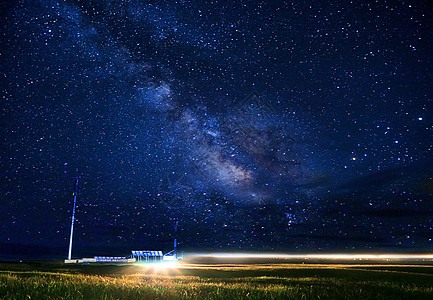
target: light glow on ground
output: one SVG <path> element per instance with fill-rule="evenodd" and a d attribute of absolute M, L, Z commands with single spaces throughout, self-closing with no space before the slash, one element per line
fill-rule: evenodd
<path fill-rule="evenodd" d="M 173 261 L 167 262 L 163 261 L 165 262 L 154 262 L 150 263 L 146 262 L 138 262 L 134 263 L 134 265 L 143 267 L 148 268 L 152 268 L 164 270 L 162 269 L 168 269 L 177 268 L 177 261 Z"/>
<path fill-rule="evenodd" d="M 139 271 L 139 274 L 147 274 L 160 275 L 167 276 L 165 275 L 175 274 L 179 273 L 177 261 L 162 261 L 158 262 L 136 262 L 130 265 L 134 271 L 135 272 Z"/>

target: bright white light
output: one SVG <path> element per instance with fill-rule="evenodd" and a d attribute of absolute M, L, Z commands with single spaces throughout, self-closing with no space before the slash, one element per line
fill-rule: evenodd
<path fill-rule="evenodd" d="M 163 257 L 163 261 L 164 263 L 169 262 L 176 262 L 179 260 L 175 257 L 177 256 L 171 255 L 164 255 Z"/>
<path fill-rule="evenodd" d="M 222 258 L 264 258 L 287 259 L 309 259 L 307 258 L 316 259 L 433 259 L 433 254 L 262 254 L 240 253 L 210 253 L 206 254 L 191 254 L 186 256 L 193 257 Z"/>
<path fill-rule="evenodd" d="M 151 268 L 157 270 L 167 269 L 172 268 L 177 268 L 177 261 L 162 261 L 164 262 L 146 263 L 148 262 L 142 263 L 136 263 L 135 265 L 147 268 Z"/>

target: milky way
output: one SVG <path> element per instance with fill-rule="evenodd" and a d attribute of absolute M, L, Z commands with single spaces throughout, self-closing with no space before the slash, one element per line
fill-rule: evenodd
<path fill-rule="evenodd" d="M 363 250 L 367 249 L 428 251 L 432 249 L 433 136 L 432 109 L 432 12 L 427 1 L 397 3 L 385 0 L 379 3 L 299 2 L 268 3 L 252 1 L 221 2 L 163 1 L 156 4 L 142 1 L 37 1 L 30 3 L 1 3 L 2 27 L 1 63 L 2 117 L 0 236 L 7 256 L 12 252 L 25 255 L 30 245 L 51 256 L 62 256 L 67 243 L 71 204 L 71 187 L 76 176 L 80 177 L 81 187 L 77 212 L 77 251 L 119 251 L 125 248 L 166 248 L 171 238 L 172 218 L 180 218 L 180 239 L 183 248 L 204 249 Z"/>

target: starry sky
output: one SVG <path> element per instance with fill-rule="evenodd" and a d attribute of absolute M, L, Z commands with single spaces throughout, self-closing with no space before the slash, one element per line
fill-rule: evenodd
<path fill-rule="evenodd" d="M 424 252 L 433 250 L 433 80 L 433 8 L 430 1 L 132 1 L 1 1 L 1 49 L 0 248 L 0 258 L 53 258 L 66 256 L 72 207 L 72 194 L 75 178 L 79 177 L 80 191 L 77 203 L 73 256 L 89 256 L 98 254 L 127 255 L 131 249 L 171 250 L 174 218 L 179 218 L 179 248 L 186 250 L 320 252 Z"/>

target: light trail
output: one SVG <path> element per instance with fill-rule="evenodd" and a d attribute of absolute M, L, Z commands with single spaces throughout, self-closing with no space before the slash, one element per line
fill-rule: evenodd
<path fill-rule="evenodd" d="M 236 258 L 241 259 L 248 258 L 265 259 L 263 258 L 274 259 L 349 259 L 376 259 L 380 260 L 389 259 L 433 259 L 433 254 L 276 254 L 254 253 L 195 253 L 193 254 L 186 254 L 185 256 L 189 257 L 216 258 Z"/>

